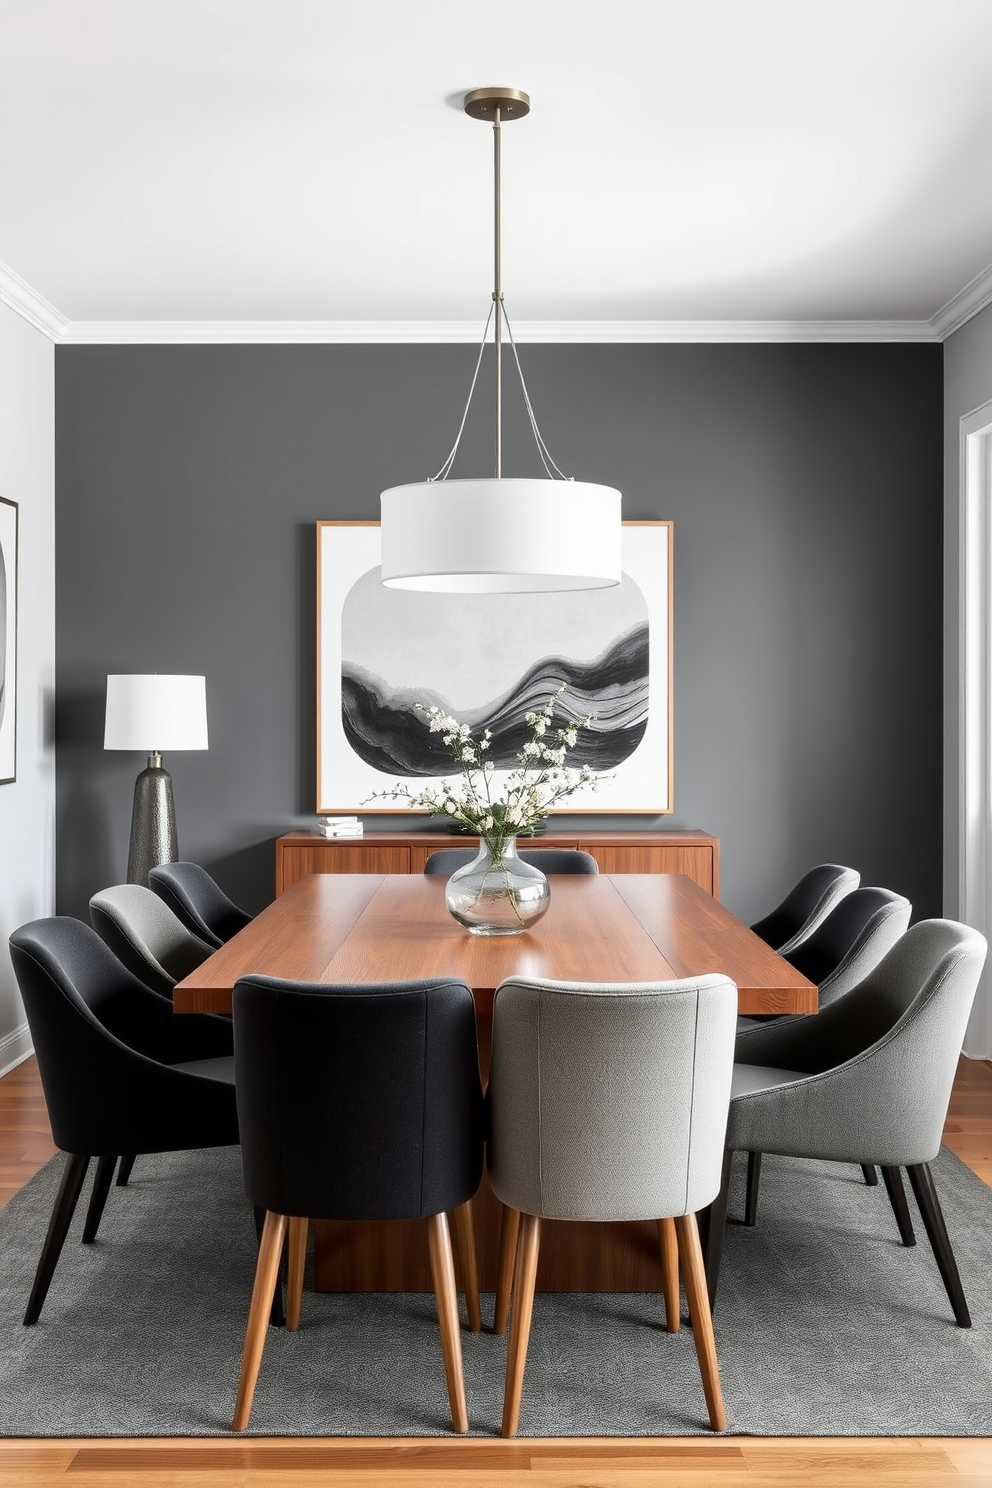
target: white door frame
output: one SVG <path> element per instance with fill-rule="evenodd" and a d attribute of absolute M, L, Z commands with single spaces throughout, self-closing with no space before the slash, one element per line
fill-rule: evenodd
<path fill-rule="evenodd" d="M 960 419 L 959 452 L 960 531 L 959 564 L 960 583 L 958 696 L 959 700 L 959 918 L 992 939 L 992 689 L 992 401 Z M 980 983 L 964 1043 L 964 1052 L 975 1059 L 992 1056 L 992 966 L 987 966 Z"/>

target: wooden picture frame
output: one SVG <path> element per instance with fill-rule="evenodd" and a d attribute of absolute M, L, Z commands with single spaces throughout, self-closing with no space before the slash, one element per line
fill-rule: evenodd
<path fill-rule="evenodd" d="M 623 582 L 613 589 L 547 594 L 454 595 L 428 594 L 383 587 L 379 581 L 380 541 L 378 521 L 322 521 L 317 523 L 317 813 L 394 813 L 413 809 L 380 794 L 399 784 L 415 793 L 431 781 L 456 777 L 457 770 L 435 735 L 430 737 L 416 707 L 437 704 L 475 730 L 487 726 L 493 729 L 497 786 L 526 733 L 522 713 L 542 704 L 562 679 L 568 684 L 559 718 L 595 714 L 593 727 L 581 730 L 567 764 L 591 764 L 600 783 L 571 796 L 562 809 L 570 814 L 605 813 L 666 814 L 672 812 L 672 523 L 668 521 L 623 522 Z"/>
<path fill-rule="evenodd" d="M 18 504 L 0 496 L 0 784 L 13 783 L 16 779 L 17 637 L 18 585 Z"/>

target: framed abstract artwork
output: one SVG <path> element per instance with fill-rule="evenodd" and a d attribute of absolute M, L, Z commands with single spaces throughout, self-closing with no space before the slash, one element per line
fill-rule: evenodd
<path fill-rule="evenodd" d="M 380 584 L 380 539 L 378 522 L 325 521 L 317 523 L 317 812 L 399 812 L 412 809 L 380 795 L 400 783 L 414 791 L 456 773 L 438 734 L 431 735 L 422 710 L 436 704 L 474 731 L 491 730 L 490 756 L 500 773 L 517 767 L 516 754 L 530 734 L 524 719 L 565 683 L 555 721 L 593 718 L 568 754 L 568 766 L 589 765 L 597 782 L 568 799 L 567 813 L 666 813 L 672 811 L 672 523 L 667 520 L 623 523 L 623 581 L 612 589 L 546 594 L 437 594 L 386 588 Z"/>
<path fill-rule="evenodd" d="M 11 783 L 16 777 L 17 604 L 18 562 L 18 505 L 0 496 L 0 783 Z"/>

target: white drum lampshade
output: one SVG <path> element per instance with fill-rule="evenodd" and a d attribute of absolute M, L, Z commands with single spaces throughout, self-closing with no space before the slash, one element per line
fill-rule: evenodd
<path fill-rule="evenodd" d="M 621 492 L 611 487 L 591 483 L 533 478 L 494 478 L 429 482 L 392 487 L 381 494 L 382 583 L 389 587 L 448 592 L 541 592 L 608 587 L 621 581 Z"/>
<path fill-rule="evenodd" d="M 204 676 L 145 674 L 110 674 L 107 679 L 104 749 L 136 750 L 148 755 L 148 765 L 136 779 L 133 804 L 127 882 L 147 885 L 148 871 L 159 863 L 178 860 L 178 845 L 171 774 L 162 767 L 161 755 L 164 750 L 207 749 L 208 742 Z"/>

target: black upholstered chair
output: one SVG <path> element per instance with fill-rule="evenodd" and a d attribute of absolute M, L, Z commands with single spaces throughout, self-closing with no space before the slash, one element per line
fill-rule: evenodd
<path fill-rule="evenodd" d="M 546 874 L 598 874 L 599 868 L 595 858 L 587 852 L 577 849 L 565 849 L 551 848 L 522 850 L 518 849 L 518 857 L 523 861 L 539 869 Z M 478 850 L 470 848 L 440 849 L 428 857 L 424 870 L 425 874 L 447 876 L 474 860 Z"/>
<path fill-rule="evenodd" d="M 237 981 L 233 996 L 237 1096 L 246 1193 L 265 1218 L 251 1303 L 233 1427 L 247 1427 L 285 1238 L 289 1231 L 286 1327 L 298 1327 L 309 1219 L 427 1219 L 429 1255 L 437 1304 L 453 1429 L 468 1430 L 451 1241 L 446 1212 L 456 1211 L 470 1325 L 481 1328 L 470 1204 L 482 1173 L 483 1114 L 474 1001 L 469 986 L 457 979 L 360 986 L 311 985 L 249 975 Z"/>
<path fill-rule="evenodd" d="M 900 1169 L 906 1168 L 957 1324 L 970 1327 L 969 1312 L 929 1166 L 939 1151 L 950 1095 L 970 1011 L 986 957 L 986 939 L 975 930 L 950 920 L 934 919 L 912 925 L 866 979 L 815 1017 L 774 1021 L 748 1038 L 748 1063 L 735 1063 L 721 1192 L 710 1213 L 706 1245 L 706 1267 L 711 1297 L 715 1294 L 734 1151 L 741 1150 L 880 1166 L 904 1244 L 915 1244 Z"/>
<path fill-rule="evenodd" d="M 172 911 L 188 930 L 215 949 L 225 943 L 250 922 L 252 917 L 242 910 L 227 896 L 208 872 L 198 864 L 190 862 L 173 862 L 159 865 L 151 869 L 148 876 L 148 886 Z"/>
<path fill-rule="evenodd" d="M 845 895 L 858 888 L 861 878 L 857 871 L 838 864 L 824 863 L 813 868 L 800 878 L 781 903 L 765 917 L 751 925 L 751 929 L 782 955 L 797 948 L 820 924 Z"/>
<path fill-rule="evenodd" d="M 230 1021 L 201 1015 L 176 1017 L 169 1002 L 134 978 L 88 925 L 68 917 L 55 917 L 26 924 L 10 936 L 11 959 L 28 1018 L 55 1143 L 68 1155 L 24 1319 L 26 1325 L 38 1321 L 91 1158 L 99 1159 L 82 1240 L 90 1244 L 96 1236 L 118 1155 L 187 1150 L 238 1143 Z"/>
<path fill-rule="evenodd" d="M 171 999 L 175 984 L 201 964 L 216 948 L 189 930 L 169 907 L 149 888 L 136 884 L 121 884 L 100 891 L 90 899 L 90 917 L 94 928 L 122 964 L 151 989 Z"/>
<path fill-rule="evenodd" d="M 859 887 L 840 898 L 816 929 L 794 949 L 784 954 L 786 959 L 818 987 L 820 1012 L 855 988 L 877 965 L 908 929 L 912 912 L 910 900 L 881 887 Z M 772 1022 L 796 1021 L 791 1015 L 768 1018 L 739 1017 L 735 1056 L 737 1063 L 752 1063 L 750 1051 L 757 1032 Z M 760 1152 L 749 1153 L 744 1222 L 751 1227 L 756 1221 L 761 1158 Z M 877 1173 L 872 1165 L 865 1165 L 863 1170 L 866 1183 L 877 1184 Z"/>

